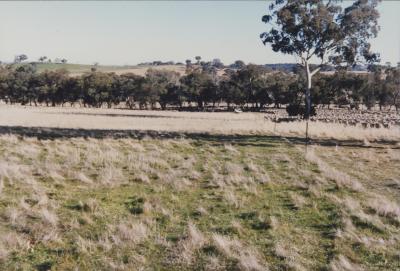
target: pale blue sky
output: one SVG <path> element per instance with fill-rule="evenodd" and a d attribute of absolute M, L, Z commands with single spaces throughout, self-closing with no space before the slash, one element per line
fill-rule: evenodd
<path fill-rule="evenodd" d="M 154 2 L 129 1 L 123 2 L 107 1 L 72 1 L 56 2 L 43 1 L 39 2 L 0 2 L 0 61 L 11 61 L 15 54 L 26 53 L 30 60 L 36 60 L 41 54 L 51 58 L 62 57 L 73 63 L 128 64 L 157 60 L 166 61 L 182 61 L 200 54 L 206 61 L 219 57 L 226 65 L 238 59 L 257 64 L 291 62 L 295 61 L 292 56 L 285 56 L 274 52 L 260 41 L 259 34 L 267 27 L 260 21 L 267 9 L 267 1 L 194 1 L 186 2 L 182 1 L 170 2 L 166 1 Z M 378 38 L 372 42 L 374 50 L 381 53 L 382 62 L 390 61 L 394 64 L 400 61 L 400 1 L 383 1 L 380 7 L 381 17 L 380 21 L 381 31 Z"/>

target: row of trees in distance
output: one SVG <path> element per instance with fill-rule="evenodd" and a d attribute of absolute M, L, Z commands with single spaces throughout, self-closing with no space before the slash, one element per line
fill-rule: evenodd
<path fill-rule="evenodd" d="M 301 67 L 290 73 L 280 72 L 270 72 L 262 66 L 249 64 L 239 69 L 217 69 L 211 65 L 191 65 L 183 76 L 175 71 L 156 69 L 149 69 L 144 77 L 132 73 L 120 74 L 99 72 L 95 69 L 80 76 L 70 76 L 66 70 L 47 71 L 38 73 L 34 64 L 16 66 L 0 66 L 0 99 L 7 103 L 20 103 L 24 105 L 39 105 L 56 106 L 70 104 L 79 104 L 86 107 L 96 107 L 120 105 L 125 105 L 129 108 L 160 108 L 164 109 L 177 108 L 184 110 L 203 110 L 240 107 L 246 110 L 259 111 L 269 106 L 278 107 L 292 105 L 288 108 L 295 108 L 293 114 L 297 114 L 304 104 L 304 92 L 306 81 L 306 75 Z M 378 104 L 381 109 L 387 107 L 399 109 L 400 103 L 400 69 L 375 66 L 371 72 L 359 74 L 339 70 L 332 74 L 319 73 L 313 78 L 312 95 L 313 105 L 329 106 L 333 104 L 358 108 L 362 105 L 371 108 Z"/>

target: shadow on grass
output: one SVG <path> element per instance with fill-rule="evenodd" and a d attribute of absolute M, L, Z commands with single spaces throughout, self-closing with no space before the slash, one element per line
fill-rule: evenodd
<path fill-rule="evenodd" d="M 164 131 L 142 130 L 88 129 L 57 128 L 49 127 L 36 127 L 14 126 L 0 126 L 0 135 L 13 135 L 29 137 L 36 137 L 39 139 L 51 139 L 86 138 L 94 138 L 98 139 L 111 138 L 115 139 L 124 138 L 128 138 L 141 139 L 145 138 L 162 139 L 187 139 L 196 140 L 210 144 L 218 145 L 227 143 L 235 145 L 263 147 L 270 147 L 276 144 L 282 143 L 286 143 L 298 145 L 305 145 L 305 139 L 300 137 L 287 137 L 271 135 L 251 134 L 221 134 L 199 133 L 178 132 Z M 363 141 L 353 140 L 319 139 L 312 139 L 310 145 L 333 146 L 343 146 L 365 148 L 385 148 L 389 146 L 396 149 L 400 149 L 400 147 L 396 145 L 397 141 L 378 141 L 368 146 L 364 146 Z"/>
<path fill-rule="evenodd" d="M 186 119 L 195 120 L 193 119 L 200 120 L 223 120 L 225 119 L 217 118 L 212 118 L 209 116 L 205 117 L 193 116 L 187 116 L 189 115 L 183 116 L 165 115 L 157 114 L 159 115 L 143 114 L 131 114 L 109 113 L 97 113 L 77 112 L 39 112 L 40 114 L 63 115 L 79 115 L 83 116 L 106 117 L 113 117 L 142 118 L 165 119 Z M 230 122 L 239 121 L 249 120 L 253 120 L 252 118 L 244 119 L 246 118 L 241 118 L 239 119 L 229 119 Z M 170 111 L 155 111 L 158 112 L 172 112 Z M 231 113 L 229 112 L 224 112 L 227 113 Z M 124 109 L 119 109 L 122 110 Z"/>
<path fill-rule="evenodd" d="M 184 117 L 176 116 L 168 116 L 158 115 L 138 114 L 129 114 L 109 113 L 90 113 L 72 112 L 39 112 L 42 114 L 52 114 L 57 115 L 61 114 L 68 115 L 85 115 L 89 116 L 108 117 L 125 117 L 144 118 L 182 118 Z"/>

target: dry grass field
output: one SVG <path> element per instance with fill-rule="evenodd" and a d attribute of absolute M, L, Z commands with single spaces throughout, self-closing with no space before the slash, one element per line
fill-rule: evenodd
<path fill-rule="evenodd" d="M 185 73 L 186 65 L 173 65 L 151 66 L 114 66 L 100 65 L 96 67 L 96 71 L 105 72 L 113 72 L 119 75 L 126 73 L 133 73 L 139 75 L 144 76 L 149 68 L 154 69 L 163 69 L 171 71 L 175 71 L 183 74 Z M 70 64 L 66 64 L 44 63 L 36 63 L 37 68 L 38 72 L 59 70 L 60 69 L 65 69 L 69 71 L 71 76 L 79 76 L 85 73 L 90 72 L 94 65 Z"/>
<path fill-rule="evenodd" d="M 0 108 L 0 130 L 6 133 L 7 127 L 16 128 L 43 127 L 41 133 L 45 134 L 47 129 L 55 133 L 59 127 L 65 133 L 79 134 L 83 136 L 99 130 L 103 134 L 112 129 L 109 135 L 114 135 L 118 132 L 122 134 L 127 134 L 131 131 L 150 131 L 183 134 L 187 133 L 232 134 L 253 134 L 292 137 L 303 139 L 305 132 L 305 123 L 301 121 L 286 123 L 275 123 L 265 119 L 263 113 L 245 113 L 237 114 L 229 112 L 214 113 L 210 112 L 193 112 L 134 110 L 84 108 L 58 107 L 10 106 L 2 104 Z M 347 126 L 336 123 L 310 122 L 310 136 L 315 139 L 332 139 L 332 143 L 336 140 L 380 141 L 400 142 L 400 126 L 394 126 L 390 128 L 383 128 L 365 129 L 361 127 Z"/>
<path fill-rule="evenodd" d="M 13 107 L 0 106 L 0 270 L 400 270 L 400 134 L 398 129 L 364 129 L 336 124 L 310 123 L 313 142 L 306 154 L 302 138 L 305 123 L 274 124 L 264 120 L 262 114 L 196 113 L 102 109 Z"/>

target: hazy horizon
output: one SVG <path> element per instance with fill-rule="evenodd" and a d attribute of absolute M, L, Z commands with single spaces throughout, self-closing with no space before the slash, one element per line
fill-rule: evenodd
<path fill-rule="evenodd" d="M 69 63 L 90 64 L 97 62 L 101 65 L 135 65 L 142 62 L 161 61 L 183 62 L 187 59 L 194 61 L 194 57 L 200 55 L 204 61 L 220 58 L 223 63 L 228 64 L 240 59 L 248 63 L 262 64 L 271 63 L 295 63 L 294 57 L 273 52 L 271 48 L 262 44 L 258 35 L 266 29 L 260 18 L 267 12 L 267 1 L 240 2 L 236 1 L 223 1 L 217 2 L 203 1 L 183 2 L 177 1 L 165 2 L 97 2 L 89 1 L 55 2 L 46 1 L 42 2 L 0 2 L 2 12 L 0 30 L 2 41 L 0 45 L 0 60 L 9 62 L 18 54 L 25 54 L 29 57 L 28 61 L 34 61 L 44 55 L 52 59 L 65 57 Z M 384 1 L 379 8 L 381 15 L 380 21 L 381 30 L 377 38 L 371 41 L 373 50 L 381 54 L 381 63 L 390 62 L 394 64 L 400 61 L 400 26 L 397 22 L 400 11 L 400 3 L 395 1 Z"/>

